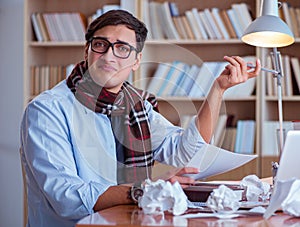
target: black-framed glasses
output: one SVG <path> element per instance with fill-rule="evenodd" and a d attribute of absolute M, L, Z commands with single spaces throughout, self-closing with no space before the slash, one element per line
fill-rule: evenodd
<path fill-rule="evenodd" d="M 106 53 L 109 49 L 111 46 L 114 56 L 124 59 L 128 58 L 133 50 L 137 52 L 138 52 L 136 48 L 127 43 L 128 42 L 119 41 L 112 43 L 105 38 L 101 37 L 92 37 L 90 40 L 91 46 L 91 50 L 94 52 L 102 54 Z"/>

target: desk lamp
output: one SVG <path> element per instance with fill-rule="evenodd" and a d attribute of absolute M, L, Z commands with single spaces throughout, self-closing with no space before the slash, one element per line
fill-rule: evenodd
<path fill-rule="evenodd" d="M 271 54 L 274 70 L 262 69 L 273 74 L 277 79 L 278 106 L 279 122 L 279 155 L 281 156 L 282 151 L 284 144 L 283 121 L 282 98 L 282 93 L 281 80 L 283 76 L 281 57 L 280 53 L 277 49 L 277 47 L 282 47 L 290 45 L 294 42 L 294 38 L 293 34 L 287 24 L 280 19 L 278 15 L 278 7 L 282 4 L 278 4 L 278 0 L 263 0 L 261 12 L 261 16 L 257 18 L 247 27 L 242 36 L 241 40 L 246 43 L 258 47 L 273 48 L 273 52 Z"/>

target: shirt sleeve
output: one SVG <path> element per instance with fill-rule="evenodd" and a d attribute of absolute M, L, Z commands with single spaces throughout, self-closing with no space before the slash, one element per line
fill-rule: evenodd
<path fill-rule="evenodd" d="M 155 160 L 166 164 L 175 166 L 180 167 L 186 165 L 187 163 L 195 153 L 197 151 L 202 147 L 205 142 L 198 130 L 195 123 L 196 116 L 193 117 L 190 123 L 186 129 L 176 126 L 171 123 L 163 116 L 152 109 L 151 104 L 146 102 L 146 106 L 149 116 L 151 135 L 152 147 L 154 150 L 154 156 Z"/>
<path fill-rule="evenodd" d="M 34 203 L 38 204 L 42 201 L 48 205 L 49 209 L 53 209 L 56 214 L 72 219 L 77 219 L 87 215 L 93 213 L 93 206 L 98 198 L 110 185 L 100 181 L 96 182 L 92 181 L 88 182 L 79 177 L 71 141 L 70 142 L 69 124 L 68 119 L 65 117 L 67 113 L 59 102 L 43 100 L 41 101 L 35 101 L 29 104 L 24 114 L 21 126 L 21 140 L 24 157 L 28 179 L 33 194 L 32 199 L 39 197 Z"/>

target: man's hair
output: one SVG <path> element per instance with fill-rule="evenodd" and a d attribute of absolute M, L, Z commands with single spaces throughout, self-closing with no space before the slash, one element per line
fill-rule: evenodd
<path fill-rule="evenodd" d="M 89 42 L 90 40 L 93 36 L 96 31 L 106 26 L 115 25 L 124 25 L 135 32 L 136 38 L 137 52 L 141 52 L 144 46 L 144 43 L 146 39 L 148 30 L 147 29 L 144 23 L 139 20 L 130 13 L 124 10 L 111 10 L 96 18 L 88 27 L 85 36 L 86 41 Z"/>

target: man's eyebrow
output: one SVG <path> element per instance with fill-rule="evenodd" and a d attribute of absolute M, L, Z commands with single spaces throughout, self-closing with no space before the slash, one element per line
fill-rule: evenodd
<path fill-rule="evenodd" d="M 104 39 L 108 41 L 109 41 L 109 38 L 108 37 L 100 36 L 94 36 L 94 38 L 99 38 Z M 117 39 L 116 42 L 119 42 L 125 44 L 130 44 L 130 43 L 123 40 Z"/>
<path fill-rule="evenodd" d="M 99 36 L 93 36 L 93 38 L 97 38 L 109 40 L 108 39 L 107 37 Z"/>
<path fill-rule="evenodd" d="M 131 43 L 121 40 L 117 39 L 117 43 L 118 42 L 125 44 L 129 44 Z"/>

